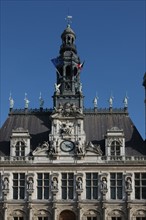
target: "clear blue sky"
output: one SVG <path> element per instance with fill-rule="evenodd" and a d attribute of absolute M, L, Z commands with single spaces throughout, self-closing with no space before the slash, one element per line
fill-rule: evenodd
<path fill-rule="evenodd" d="M 61 42 L 60 35 L 66 27 L 66 23 L 65 18 L 68 13 L 74 17 L 71 26 L 77 35 L 76 44 L 81 61 L 85 60 L 85 64 L 81 74 L 81 80 L 83 84 L 83 91 L 85 96 L 84 107 L 93 107 L 93 99 L 97 92 L 99 97 L 98 104 L 99 108 L 108 108 L 108 100 L 112 92 L 114 99 L 113 107 L 118 108 L 123 107 L 123 99 L 127 91 L 129 99 L 128 109 L 130 116 L 141 134 L 144 138 L 144 89 L 142 85 L 143 77 L 146 70 L 146 59 L 145 54 L 146 50 L 145 37 L 146 39 L 145 6 L 145 0 L 129 0 L 87 1 L 51 1 L 35 0 L 15 1 L 1 0 L 1 59 L 0 106 L 1 111 L 0 116 L 1 126 L 6 119 L 9 111 L 9 96 L 10 90 L 15 103 L 14 108 L 24 108 L 24 95 L 26 91 L 27 96 L 30 101 L 29 108 L 39 108 L 39 93 L 41 92 L 45 102 L 44 108 L 51 108 L 53 104 L 52 97 L 54 89 L 54 84 L 56 80 L 55 70 L 50 60 L 58 55 Z"/>

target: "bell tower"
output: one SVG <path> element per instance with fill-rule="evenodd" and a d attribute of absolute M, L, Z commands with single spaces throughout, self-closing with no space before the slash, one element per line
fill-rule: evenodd
<path fill-rule="evenodd" d="M 56 76 L 55 90 L 53 96 L 53 105 L 54 109 L 50 117 L 52 122 L 51 128 L 51 132 L 49 136 L 50 147 L 50 151 L 53 157 L 57 157 L 57 155 L 74 156 L 83 157 L 85 149 L 86 137 L 84 130 L 83 100 L 84 97 L 82 91 L 82 85 L 80 81 L 80 72 L 83 65 L 80 63 L 80 59 L 77 53 L 75 42 L 76 36 L 74 32 L 70 26 L 69 20 L 66 28 L 61 35 L 62 43 L 60 47 L 59 56 L 55 60 L 56 73 L 57 77 Z"/>
<path fill-rule="evenodd" d="M 57 73 L 56 71 L 57 77 L 57 81 L 55 85 L 55 91 L 53 97 L 54 103 L 54 107 L 57 108 L 60 104 L 63 105 L 67 102 L 71 102 L 71 104 L 73 104 L 81 110 L 82 110 L 83 106 L 83 102 L 82 85 L 80 81 L 80 75 L 81 65 L 79 56 L 77 55 L 77 51 L 75 43 L 76 36 L 74 32 L 71 28 L 69 23 L 68 23 L 66 28 L 61 35 L 62 43 L 60 47 L 60 54 L 58 58 L 59 62 L 57 68 Z"/>

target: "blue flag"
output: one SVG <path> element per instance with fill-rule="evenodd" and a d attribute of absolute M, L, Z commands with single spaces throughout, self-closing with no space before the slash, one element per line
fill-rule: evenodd
<path fill-rule="evenodd" d="M 55 58 L 51 59 L 51 60 L 55 67 L 58 67 L 59 65 L 63 65 L 63 60 L 59 57 Z"/>

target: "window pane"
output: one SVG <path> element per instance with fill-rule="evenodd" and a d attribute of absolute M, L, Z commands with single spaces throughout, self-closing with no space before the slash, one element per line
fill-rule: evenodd
<path fill-rule="evenodd" d="M 97 199 L 98 197 L 98 192 L 97 188 L 94 187 L 93 190 L 93 199 Z"/>
<path fill-rule="evenodd" d="M 86 197 L 87 199 L 91 199 L 91 188 L 86 188 Z"/>
<path fill-rule="evenodd" d="M 116 199 L 116 192 L 115 188 L 111 187 L 111 199 Z"/>
<path fill-rule="evenodd" d="M 146 187 L 143 187 L 142 190 L 142 199 L 146 199 Z"/>
<path fill-rule="evenodd" d="M 141 173 L 142 179 L 146 179 L 146 173 L 142 173 L 142 175 Z"/>
<path fill-rule="evenodd" d="M 44 189 L 44 199 L 49 199 L 49 189 L 50 188 L 46 187 Z"/>
<path fill-rule="evenodd" d="M 67 199 L 67 188 L 64 188 L 63 186 L 62 191 L 62 199 Z"/>
<path fill-rule="evenodd" d="M 135 197 L 136 199 L 140 199 L 140 188 L 136 187 L 135 188 Z"/>

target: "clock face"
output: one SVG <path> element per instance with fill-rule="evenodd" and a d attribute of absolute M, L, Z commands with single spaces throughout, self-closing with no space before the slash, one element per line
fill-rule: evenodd
<path fill-rule="evenodd" d="M 73 150 L 74 148 L 74 143 L 70 141 L 63 141 L 60 146 L 61 150 L 65 152 L 69 152 Z"/>

